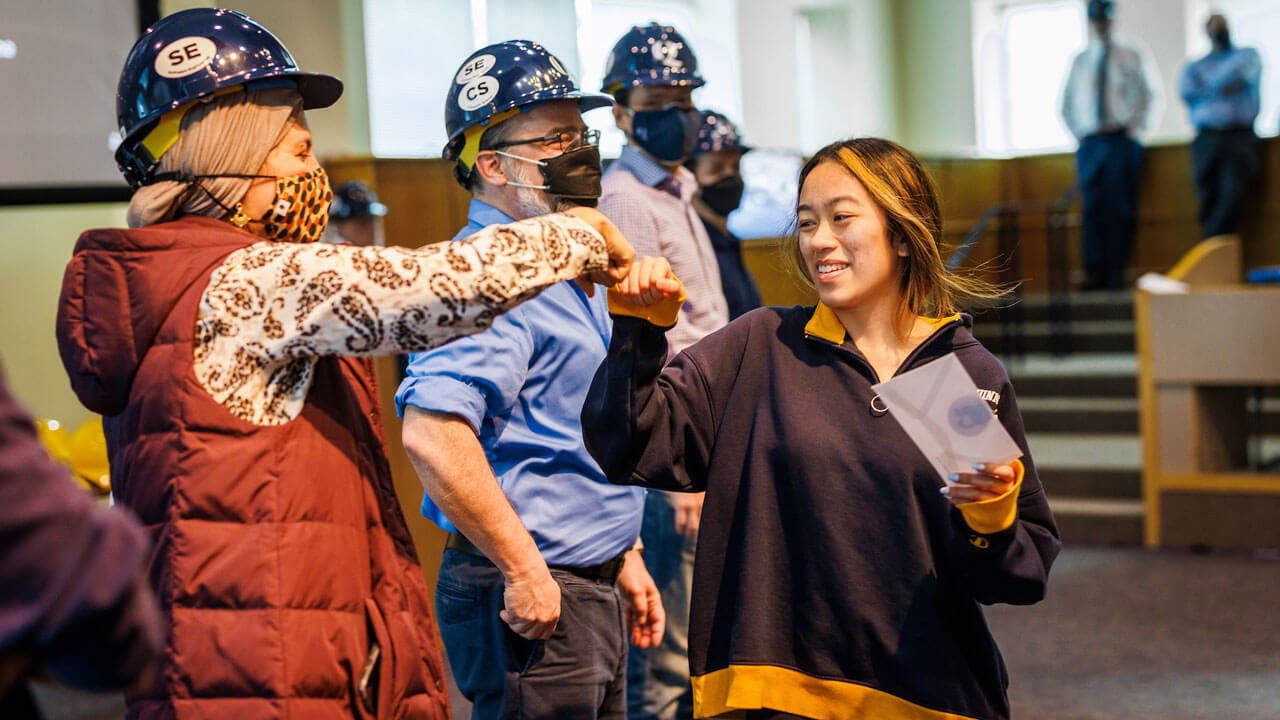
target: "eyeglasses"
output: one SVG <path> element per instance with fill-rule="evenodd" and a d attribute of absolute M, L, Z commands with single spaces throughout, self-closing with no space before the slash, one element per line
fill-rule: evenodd
<path fill-rule="evenodd" d="M 549 152 L 554 151 L 563 152 L 584 145 L 597 145 L 599 141 L 600 131 L 595 129 L 585 130 L 572 129 L 540 137 L 522 140 L 501 142 L 487 149 L 496 150 L 519 145 L 530 144 L 538 144 L 545 150 Z"/>

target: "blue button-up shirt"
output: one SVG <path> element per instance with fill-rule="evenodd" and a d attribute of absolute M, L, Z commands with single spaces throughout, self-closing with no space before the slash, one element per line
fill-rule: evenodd
<path fill-rule="evenodd" d="M 396 394 L 397 413 L 403 416 L 405 405 L 458 416 L 473 426 L 500 485 L 548 564 L 582 567 L 605 562 L 629 548 L 638 536 L 642 518 L 644 489 L 611 485 L 584 445 L 580 416 L 591 381 L 607 353 L 612 327 L 603 290 L 589 298 L 575 282 L 560 282 L 495 319 L 491 328 L 428 352 L 411 354 L 407 374 Z M 482 201 L 472 200 L 468 215 L 469 224 L 453 239 L 463 238 L 489 225 L 513 222 L 511 217 Z M 450 533 L 458 531 L 429 497 L 423 497 L 422 514 Z"/>
<path fill-rule="evenodd" d="M 1188 65 L 1183 73 L 1180 84 L 1180 92 L 1188 106 L 1191 124 L 1198 130 L 1251 128 L 1259 112 L 1261 64 L 1259 54 L 1252 48 L 1232 48 L 1221 51 L 1215 51 Z"/>

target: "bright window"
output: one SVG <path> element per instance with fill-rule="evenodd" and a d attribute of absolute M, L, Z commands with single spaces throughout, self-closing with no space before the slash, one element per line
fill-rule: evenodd
<path fill-rule="evenodd" d="M 653 0 L 647 1 L 583 0 L 364 0 L 365 39 L 372 152 L 377 156 L 438 157 L 446 141 L 443 123 L 443 105 L 454 70 L 471 52 L 488 43 L 525 38 L 544 45 L 563 62 L 586 91 L 599 91 L 607 55 L 618 38 L 634 25 L 645 25 L 652 21 L 675 26 L 694 48 L 707 86 L 693 95 L 698 106 L 717 110 L 740 122 L 741 106 L 737 70 L 736 23 L 726 21 L 723 3 L 707 0 Z M 617 157 L 625 140 L 608 110 L 599 109 L 584 116 L 589 126 L 601 130 L 601 153 L 606 157 Z"/>
<path fill-rule="evenodd" d="M 974 0 L 974 45 L 979 147 L 985 154 L 1004 155 L 1059 151 L 1074 147 L 1074 141 L 1060 118 L 1061 94 L 1072 59 L 1085 46 L 1086 26 L 1083 3 L 1077 0 L 1031 1 L 1003 0 Z"/>

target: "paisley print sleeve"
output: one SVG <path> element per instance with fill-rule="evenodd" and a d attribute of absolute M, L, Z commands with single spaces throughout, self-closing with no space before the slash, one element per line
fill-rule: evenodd
<path fill-rule="evenodd" d="M 426 350 L 487 328 L 495 317 L 555 283 L 608 265 L 604 239 L 585 222 L 567 215 L 550 215 L 485 229 L 463 240 L 415 249 L 261 242 L 233 253 L 213 273 L 199 306 L 194 345 L 196 377 L 210 394 L 239 418 L 263 425 L 283 424 L 301 412 L 316 358 L 328 355 L 377 355 Z"/>

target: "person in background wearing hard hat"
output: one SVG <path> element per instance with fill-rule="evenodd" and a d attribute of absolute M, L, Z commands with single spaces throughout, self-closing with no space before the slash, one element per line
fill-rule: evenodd
<path fill-rule="evenodd" d="M 548 286 L 584 276 L 612 284 L 625 274 L 633 253 L 613 227 L 592 209 L 484 230 L 458 243 L 415 250 L 318 244 L 328 219 L 331 190 L 315 155 L 303 110 L 329 106 L 342 94 L 338 78 L 300 71 L 283 45 L 261 25 L 234 11 L 196 8 L 162 18 L 137 41 L 125 62 L 116 101 L 123 138 L 116 157 L 135 191 L 128 209 L 129 229 L 90 230 L 81 236 L 64 276 L 56 333 L 64 366 L 80 400 L 104 419 L 114 498 L 139 516 L 156 540 L 150 568 L 169 626 L 158 682 L 127 697 L 129 718 L 402 717 L 446 719 L 449 713 L 438 641 L 426 587 L 393 487 L 369 356 L 427 349 L 485 328 L 499 315 Z"/>
<path fill-rule="evenodd" d="M 728 230 L 728 215 L 741 205 L 744 188 L 740 165 L 741 158 L 750 148 L 743 144 L 737 130 L 725 115 L 703 109 L 701 126 L 688 168 L 693 173 L 699 188 L 693 199 L 693 206 L 701 219 L 715 250 L 722 286 L 731 320 L 762 305 L 759 289 L 743 261 L 741 240 Z"/>
<path fill-rule="evenodd" d="M 604 178 L 600 207 L 634 243 L 639 255 L 666 258 L 689 295 L 669 336 L 670 357 L 727 323 L 729 316 L 714 248 L 692 203 L 699 184 L 684 164 L 692 155 L 702 118 L 692 101 L 692 91 L 704 84 L 692 49 L 676 29 L 653 23 L 627 31 L 611 50 L 602 85 L 615 98 L 614 119 L 629 141 Z M 687 659 L 688 605 L 693 559 L 702 501 L 702 495 L 673 495 L 655 491 L 647 495 L 643 530 L 644 558 L 660 588 L 668 616 L 666 636 L 657 650 L 633 649 L 628 674 L 629 718 L 689 717 L 691 698 Z"/>
<path fill-rule="evenodd" d="M 473 718 L 623 718 L 627 629 L 633 644 L 649 647 L 662 637 L 664 618 L 656 589 L 636 550 L 644 492 L 611 485 L 584 447 L 579 416 L 592 375 L 605 356 L 612 328 L 605 296 L 580 283 L 562 282 L 495 321 L 489 330 L 430 352 L 414 354 L 396 397 L 404 445 L 424 485 L 423 514 L 449 533 L 435 593 L 441 632 L 458 687 L 473 704 Z M 454 75 L 444 108 L 448 141 L 442 156 L 455 162 L 455 177 L 473 196 L 461 238 L 491 226 L 598 201 L 601 171 L 596 132 L 588 130 L 581 113 L 612 104 L 607 96 L 582 92 L 561 62 L 538 43 L 518 40 L 488 45 L 469 56 Z"/>
<path fill-rule="evenodd" d="M 45 669 L 62 682 L 81 689 L 103 691 L 146 686 L 154 676 L 163 638 L 159 612 L 146 580 L 147 538 L 127 510 L 99 508 L 86 492 L 76 487 L 42 450 L 31 418 L 17 405 L 0 374 L 0 676 L 0 718 L 39 717 L 24 680 L 30 673 Z"/>
<path fill-rule="evenodd" d="M 381 219 L 387 212 L 387 206 L 378 201 L 377 194 L 362 181 L 352 181 L 341 186 L 335 191 L 330 210 L 329 225 L 336 237 L 335 242 L 343 242 L 362 247 L 384 246 L 383 225 Z"/>

